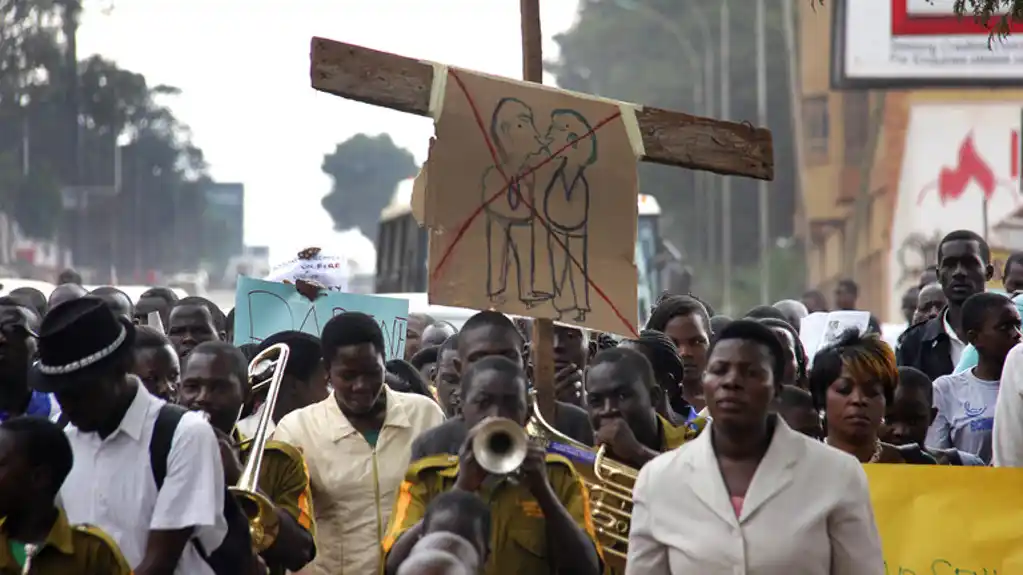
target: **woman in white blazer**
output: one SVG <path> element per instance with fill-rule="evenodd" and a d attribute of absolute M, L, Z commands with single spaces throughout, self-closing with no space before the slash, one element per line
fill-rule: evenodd
<path fill-rule="evenodd" d="M 784 372 L 784 349 L 770 329 L 754 321 L 740 320 L 726 326 L 712 347 L 702 386 L 713 422 L 697 439 L 648 463 L 641 471 L 635 487 L 626 575 L 717 575 L 884 575 L 885 567 L 864 471 L 857 459 L 793 431 L 770 409 Z"/>

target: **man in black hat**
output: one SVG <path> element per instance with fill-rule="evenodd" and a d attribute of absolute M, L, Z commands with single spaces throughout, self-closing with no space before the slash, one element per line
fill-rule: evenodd
<path fill-rule="evenodd" d="M 4 296 L 0 298 L 0 422 L 21 415 L 27 415 L 55 419 L 59 412 L 57 404 L 50 394 L 31 390 L 28 381 L 29 369 L 36 356 L 36 333 L 39 328 L 40 319 L 35 310 L 16 299 Z"/>
<path fill-rule="evenodd" d="M 100 297 L 86 296 L 63 303 L 50 311 L 39 330 L 38 347 L 39 360 L 30 370 L 29 382 L 37 391 L 54 393 L 69 424 L 65 430 L 74 454 L 73 467 L 59 495 L 71 524 L 92 524 L 113 535 L 136 575 L 167 573 L 167 565 L 176 565 L 175 575 L 214 574 L 197 549 L 215 550 L 225 538 L 223 469 L 214 432 L 199 414 L 187 412 L 151 395 L 134 375 L 128 374 L 133 360 L 134 326 L 129 318 L 116 316 Z M 153 437 L 167 438 L 166 451 L 157 457 L 156 448 L 164 442 Z"/>

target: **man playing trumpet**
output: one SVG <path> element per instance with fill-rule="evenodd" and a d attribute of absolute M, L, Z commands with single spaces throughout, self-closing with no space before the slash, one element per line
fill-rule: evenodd
<path fill-rule="evenodd" d="M 474 363 L 462 376 L 462 413 L 470 432 L 458 456 L 436 455 L 413 462 L 401 486 L 388 531 L 383 543 L 386 558 L 386 574 L 394 575 L 422 534 L 422 519 L 428 503 L 439 494 L 451 489 L 478 493 L 490 506 L 493 517 L 489 555 L 484 572 L 489 575 L 520 573 L 540 575 L 559 573 L 596 575 L 602 570 L 585 488 L 568 460 L 556 455 L 547 455 L 539 445 L 525 444 L 524 428 L 530 414 L 525 373 L 521 367 L 507 357 L 487 357 Z M 486 441 L 475 441 L 479 433 L 488 433 L 496 420 L 523 428 L 522 436 L 508 431 L 506 438 L 510 443 L 507 456 L 513 459 L 521 439 L 524 457 L 515 473 L 503 476 L 488 473 L 483 465 L 494 469 L 501 466 L 499 453 L 484 453 Z"/>
<path fill-rule="evenodd" d="M 179 403 L 189 409 L 205 412 L 220 441 L 226 483 L 230 486 L 238 484 L 242 471 L 242 464 L 251 454 L 235 426 L 242 406 L 249 392 L 248 364 L 242 352 L 229 344 L 217 341 L 202 343 L 189 353 L 179 390 Z M 314 535 L 309 478 L 302 455 L 293 446 L 272 440 L 266 444 L 258 482 L 260 490 L 273 503 L 279 530 L 273 544 L 259 554 L 273 575 L 299 570 L 315 557 Z"/>

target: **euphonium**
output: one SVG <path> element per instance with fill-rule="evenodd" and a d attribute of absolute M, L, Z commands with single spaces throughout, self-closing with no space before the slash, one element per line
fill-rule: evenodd
<path fill-rule="evenodd" d="M 228 489 L 248 518 L 254 552 L 258 554 L 271 546 L 279 533 L 279 521 L 272 502 L 258 491 L 258 481 L 266 443 L 269 435 L 269 427 L 284 376 L 284 370 L 290 354 L 290 348 L 284 344 L 276 344 L 269 347 L 259 354 L 250 362 L 248 374 L 250 387 L 253 390 L 268 387 L 263 411 L 254 434 L 246 443 L 250 443 L 249 454 L 237 485 Z"/>
<path fill-rule="evenodd" d="M 475 435 L 471 446 L 476 462 L 487 472 L 496 475 L 508 475 L 518 470 L 524 461 L 528 450 L 529 439 L 525 431 L 520 424 L 510 419 L 497 417 L 489 417 L 481 422 Z"/>
<path fill-rule="evenodd" d="M 527 435 L 542 442 L 548 452 L 564 456 L 572 461 L 589 491 L 591 511 L 598 540 L 601 545 L 607 562 L 613 567 L 624 567 L 626 557 L 632 507 L 632 490 L 638 475 L 638 471 L 607 457 L 606 446 L 601 446 L 595 450 L 559 432 L 543 419 L 536 401 L 533 401 L 532 416 L 526 427 Z"/>

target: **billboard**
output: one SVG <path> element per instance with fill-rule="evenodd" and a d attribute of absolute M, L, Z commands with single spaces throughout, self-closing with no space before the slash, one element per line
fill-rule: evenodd
<path fill-rule="evenodd" d="M 837 0 L 832 6 L 831 84 L 833 88 L 935 87 L 1020 85 L 1023 81 L 1023 21 L 1010 23 L 1011 34 L 1004 39 L 990 38 L 990 29 L 974 20 L 972 16 L 956 17 L 953 10 L 955 0 Z M 989 24 L 993 28 L 999 23 L 996 16 Z"/>
<path fill-rule="evenodd" d="M 233 257 L 244 254 L 244 185 L 239 183 L 211 183 L 203 191 L 205 203 L 202 220 L 203 224 L 202 235 L 202 260 L 213 262 L 221 268 Z"/>
<path fill-rule="evenodd" d="M 958 229 L 972 230 L 983 237 L 991 236 L 1023 209 L 1018 159 L 1023 102 L 995 102 L 916 104 L 910 110 L 894 209 L 889 230 L 890 246 L 888 258 L 888 302 L 885 318 L 891 321 L 901 317 L 900 298 L 907 288 L 916 284 L 921 273 L 926 266 L 935 264 L 937 245 L 945 234 Z"/>

